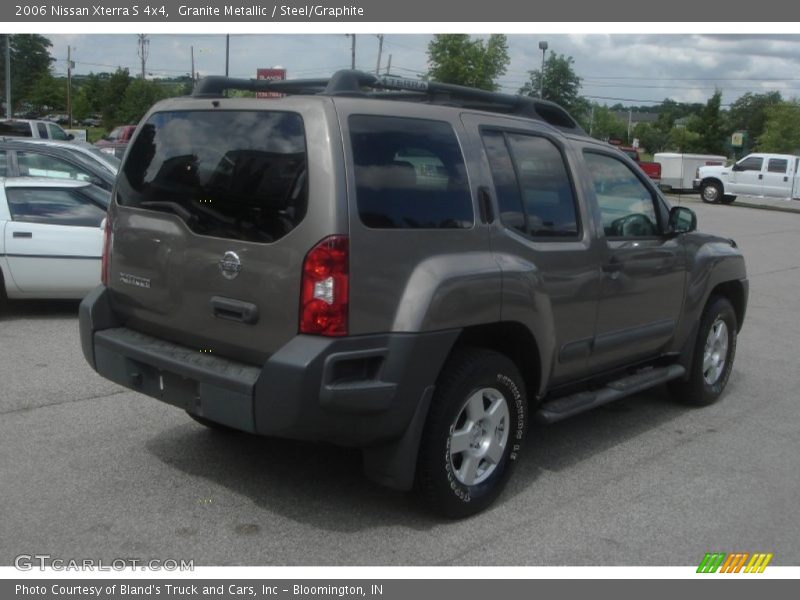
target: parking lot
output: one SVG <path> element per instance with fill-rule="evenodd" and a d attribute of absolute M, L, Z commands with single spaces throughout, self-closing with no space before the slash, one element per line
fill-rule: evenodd
<path fill-rule="evenodd" d="M 85 362 L 79 348 L 76 303 L 38 302 L 14 303 L 0 321 L 0 482 L 3 514 L 0 520 L 0 564 L 11 564 L 17 554 L 46 553 L 63 559 L 168 558 L 194 559 L 196 565 L 696 565 L 707 551 L 773 552 L 773 565 L 800 564 L 800 521 L 796 515 L 800 490 L 799 321 L 796 316 L 800 287 L 800 215 L 736 206 L 708 206 L 684 196 L 682 201 L 697 211 L 701 229 L 735 238 L 746 255 L 751 287 L 748 312 L 727 394 L 719 404 L 699 410 L 670 403 L 664 388 L 632 397 L 555 425 L 531 427 L 527 451 L 505 493 L 490 510 L 463 522 L 441 522 L 427 515 L 410 496 L 382 489 L 361 476 L 359 453 L 327 446 L 212 432 L 194 423 L 179 410 L 120 388 L 96 375 Z"/>

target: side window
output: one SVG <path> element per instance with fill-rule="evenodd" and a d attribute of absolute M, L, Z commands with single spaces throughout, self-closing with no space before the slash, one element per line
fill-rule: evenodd
<path fill-rule="evenodd" d="M 106 215 L 107 212 L 76 191 L 72 190 L 53 188 L 11 188 L 6 190 L 9 209 L 13 221 L 55 225 L 98 227 Z"/>
<path fill-rule="evenodd" d="M 510 133 L 506 135 L 516 169 L 524 208 L 528 221 L 528 231 L 533 237 L 576 236 L 578 232 L 576 205 L 572 187 L 561 152 L 551 141 L 542 137 Z"/>
<path fill-rule="evenodd" d="M 45 123 L 39 123 L 35 124 L 37 125 L 38 134 L 40 138 L 47 139 L 48 137 L 47 127 Z"/>
<path fill-rule="evenodd" d="M 575 200 L 572 187 L 562 155 L 555 145 L 544 137 L 495 131 L 484 131 L 483 139 L 490 165 L 503 223 L 534 237 L 552 237 L 575 236 L 579 233 Z"/>
<path fill-rule="evenodd" d="M 608 155 L 594 152 L 585 152 L 584 156 L 593 184 L 602 219 L 603 228 L 607 237 L 645 237 L 658 235 L 659 228 L 652 194 L 637 176 L 621 161 Z"/>
<path fill-rule="evenodd" d="M 50 138 L 54 140 L 65 141 L 69 140 L 68 136 L 62 128 L 57 125 L 53 124 L 48 124 Z"/>
<path fill-rule="evenodd" d="M 785 174 L 787 170 L 788 164 L 788 159 L 773 159 L 768 160 L 768 172 L 773 173 Z"/>
<path fill-rule="evenodd" d="M 512 159 L 507 148 L 504 134 L 499 131 L 488 130 L 483 132 L 482 136 L 491 171 L 499 208 L 501 222 L 508 227 L 527 233 L 526 219 L 523 210 L 521 196 Z"/>
<path fill-rule="evenodd" d="M 52 156 L 36 153 L 19 151 L 17 154 L 18 165 L 21 176 L 31 176 L 89 181 L 93 178 L 85 169 L 63 160 Z"/>
<path fill-rule="evenodd" d="M 763 157 L 748 157 L 738 163 L 737 164 L 741 170 L 748 171 L 761 171 L 763 163 Z"/>
<path fill-rule="evenodd" d="M 354 115 L 349 118 L 350 133 L 355 171 L 356 195 L 359 215 L 363 223 L 369 228 L 470 228 L 473 224 L 473 208 L 463 156 L 453 129 L 448 123 L 408 118 L 360 115 Z"/>
<path fill-rule="evenodd" d="M 0 177 L 6 177 L 8 172 L 7 155 L 5 151 L 0 151 Z"/>

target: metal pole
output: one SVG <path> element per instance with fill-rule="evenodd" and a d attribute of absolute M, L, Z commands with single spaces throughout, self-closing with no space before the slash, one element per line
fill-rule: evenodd
<path fill-rule="evenodd" d="M 190 46 L 191 60 L 191 74 L 192 86 L 194 89 L 195 77 L 195 68 L 194 57 L 193 46 L 194 45 Z"/>
<path fill-rule="evenodd" d="M 589 135 L 592 136 L 593 130 L 593 124 L 594 120 L 595 108 L 594 104 L 592 104 L 591 109 L 590 124 L 589 131 Z"/>
<path fill-rule="evenodd" d="M 71 73 L 72 69 L 71 52 L 71 46 L 68 45 L 67 70 L 67 81 L 68 85 L 67 90 L 67 105 L 68 123 L 70 129 L 73 125 L 72 118 L 71 87 Z"/>
<path fill-rule="evenodd" d="M 631 139 L 631 135 L 632 115 L 632 109 L 629 108 L 629 117 L 628 122 L 627 141 L 630 145 Z"/>
<path fill-rule="evenodd" d="M 5 65 L 5 82 L 6 104 L 6 118 L 10 120 L 12 116 L 11 97 L 11 47 L 10 42 L 11 38 L 11 34 L 6 34 Z"/>
<path fill-rule="evenodd" d="M 542 62 L 540 82 L 540 98 L 544 99 L 544 88 L 545 66 L 545 55 L 548 48 L 548 41 L 540 41 L 538 45 L 542 52 Z"/>
<path fill-rule="evenodd" d="M 379 75 L 381 62 L 383 42 L 384 40 L 384 34 L 379 34 L 377 35 L 379 42 L 378 55 L 377 59 L 377 63 L 375 73 L 377 75 Z"/>
<path fill-rule="evenodd" d="M 346 34 L 351 37 L 351 69 L 355 70 L 356 66 L 356 34 Z"/>
<path fill-rule="evenodd" d="M 230 39 L 230 35 L 226 33 L 226 44 L 225 67 L 225 73 L 226 77 L 229 76 L 229 59 Z"/>

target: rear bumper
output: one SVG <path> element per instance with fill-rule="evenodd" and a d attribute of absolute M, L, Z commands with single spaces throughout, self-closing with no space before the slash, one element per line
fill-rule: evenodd
<path fill-rule="evenodd" d="M 87 360 L 99 374 L 119 384 L 218 423 L 252 433 L 299 439 L 326 441 L 348 446 L 369 447 L 401 438 L 413 424 L 421 404 L 427 401 L 439 371 L 459 332 L 400 333 L 338 338 L 297 335 L 259 367 L 207 354 L 128 329 L 116 320 L 110 306 L 106 289 L 100 286 L 87 296 L 80 306 L 80 329 L 82 349 Z"/>

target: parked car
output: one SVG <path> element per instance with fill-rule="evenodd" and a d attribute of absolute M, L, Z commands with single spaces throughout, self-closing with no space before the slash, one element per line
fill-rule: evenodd
<path fill-rule="evenodd" d="M 56 123 L 44 120 L 13 119 L 0 121 L 0 137 L 19 137 L 41 139 L 50 139 L 60 141 L 68 141 L 73 139 L 73 135 L 68 133 Z"/>
<path fill-rule="evenodd" d="M 698 169 L 694 185 L 695 189 L 699 190 L 702 201 L 709 203 L 720 202 L 726 204 L 733 202 L 738 195 L 760 196 L 779 198 L 800 198 L 800 157 L 792 155 L 778 154 L 754 153 L 746 156 L 731 166 L 705 166 Z"/>
<path fill-rule="evenodd" d="M 436 83 L 341 70 L 328 81 L 247 81 L 216 77 L 200 81 L 192 97 L 163 100 L 148 111 L 124 158 L 105 228 L 103 283 L 80 304 L 81 343 L 86 360 L 98 373 L 119 384 L 181 408 L 202 425 L 280 437 L 330 442 L 362 449 L 367 476 L 395 489 L 416 489 L 432 509 L 448 517 L 464 517 L 486 508 L 499 494 L 522 452 L 529 421 L 553 422 L 669 381 L 678 401 L 703 406 L 719 399 L 729 379 L 749 288 L 743 256 L 732 239 L 696 232 L 696 215 L 685 206 L 672 207 L 631 159 L 605 143 L 590 138 L 567 112 L 551 102 Z M 225 97 L 228 89 L 287 94 L 269 101 Z"/>
<path fill-rule="evenodd" d="M 662 168 L 661 164 L 657 162 L 645 161 L 641 161 L 641 155 L 638 149 L 632 146 L 618 146 L 619 150 L 631 158 L 642 170 L 648 177 L 656 183 L 656 185 L 660 184 L 662 175 Z"/>
<path fill-rule="evenodd" d="M 0 175 L 7 177 L 29 176 L 79 180 L 89 182 L 108 191 L 112 189 L 118 167 L 114 162 L 118 159 L 101 152 L 91 145 L 74 142 L 58 142 L 12 138 L 0 138 Z"/>
<path fill-rule="evenodd" d="M 79 299 L 99 284 L 103 237 L 101 228 L 110 198 L 109 192 L 85 182 L 68 180 L 37 178 L 0 178 L 0 298 L 0 302 L 10 299 L 54 298 Z"/>
<path fill-rule="evenodd" d="M 119 158 L 123 156 L 126 149 L 136 129 L 136 125 L 117 126 L 106 136 L 94 143 L 105 152 L 112 154 Z"/>

